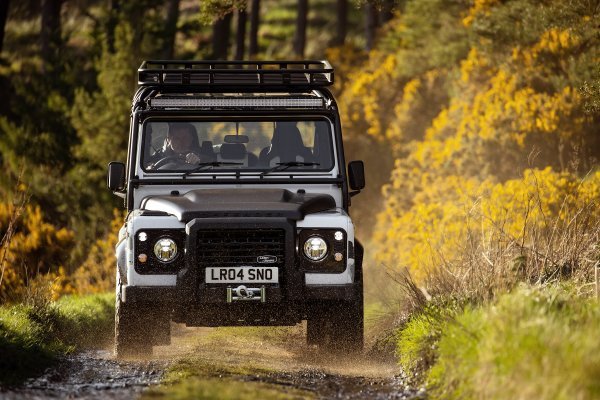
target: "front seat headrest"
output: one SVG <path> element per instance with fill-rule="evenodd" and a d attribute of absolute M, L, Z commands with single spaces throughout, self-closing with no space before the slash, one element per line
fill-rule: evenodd
<path fill-rule="evenodd" d="M 247 154 L 245 146 L 243 144 L 225 143 L 220 146 L 220 155 L 222 159 L 232 159 L 237 160 L 244 159 Z"/>

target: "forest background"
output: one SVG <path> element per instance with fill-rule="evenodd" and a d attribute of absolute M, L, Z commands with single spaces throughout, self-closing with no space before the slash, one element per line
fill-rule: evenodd
<path fill-rule="evenodd" d="M 353 216 L 368 253 L 366 273 L 371 312 L 380 312 L 375 336 L 376 346 L 397 346 L 400 361 L 408 370 L 429 372 L 421 377 L 442 396 L 493 398 L 501 388 L 508 394 L 520 372 L 514 359 L 499 360 L 491 340 L 499 321 L 518 338 L 517 321 L 496 320 L 488 313 L 515 315 L 517 306 L 524 313 L 542 314 L 560 326 L 584 332 L 600 315 L 590 301 L 594 292 L 594 273 L 600 259 L 600 168 L 600 2 L 595 0 L 399 0 L 360 1 L 336 0 L 235 0 L 213 1 L 171 0 L 79 0 L 3 1 L 0 5 L 0 150 L 2 164 L 0 214 L 0 303 L 25 301 L 38 291 L 55 298 L 68 293 L 106 292 L 114 288 L 114 246 L 123 215 L 120 200 L 104 188 L 107 162 L 125 159 L 130 108 L 137 68 L 143 59 L 275 59 L 326 58 L 333 64 L 348 159 L 365 159 L 369 189 L 353 199 Z M 599 355 L 580 368 L 589 381 L 583 393 L 598 393 Z M 531 366 L 526 375 L 547 373 L 548 363 L 540 352 L 539 369 Z M 500 369 L 504 377 L 491 385 L 489 369 Z M 457 323 L 474 329 L 464 330 L 447 335 Z M 555 351 L 539 334 L 537 345 Z M 475 365 L 482 374 L 460 368 Z"/>

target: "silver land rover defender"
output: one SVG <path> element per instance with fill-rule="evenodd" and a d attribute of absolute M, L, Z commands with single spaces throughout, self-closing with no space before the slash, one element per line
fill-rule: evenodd
<path fill-rule="evenodd" d="M 307 320 L 307 341 L 328 351 L 357 352 L 363 348 L 363 324 L 362 247 L 355 237 L 349 212 L 350 198 L 365 187 L 363 161 L 351 161 L 346 169 L 338 107 L 328 87 L 334 83 L 334 72 L 328 61 L 144 61 L 138 71 L 139 88 L 133 98 L 127 162 L 110 162 L 108 169 L 108 188 L 124 199 L 128 214 L 117 243 L 116 326 L 115 345 L 117 357 L 151 352 L 153 345 L 169 344 L 171 321 L 192 326 L 264 326 L 293 325 Z"/>

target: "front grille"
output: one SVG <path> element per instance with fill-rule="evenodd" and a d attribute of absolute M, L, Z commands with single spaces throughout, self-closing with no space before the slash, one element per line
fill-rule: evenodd
<path fill-rule="evenodd" d="M 283 266 L 285 261 L 285 231 L 281 229 L 210 229 L 197 231 L 197 254 L 200 267 L 238 266 L 243 265 Z M 278 260 L 274 263 L 264 264 L 257 261 L 259 256 L 275 256 Z"/>

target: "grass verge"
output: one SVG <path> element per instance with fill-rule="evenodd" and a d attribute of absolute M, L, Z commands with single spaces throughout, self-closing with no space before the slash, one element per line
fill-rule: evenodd
<path fill-rule="evenodd" d="M 0 307 L 0 378 L 0 386 L 11 386 L 19 383 L 28 377 L 37 375 L 54 362 L 59 355 L 67 353 L 79 348 L 88 348 L 105 346 L 111 339 L 114 325 L 114 293 L 85 296 L 66 296 L 57 301 L 34 306 L 18 305 Z"/>
<path fill-rule="evenodd" d="M 397 351 L 401 365 L 426 383 L 430 399 L 478 399 L 594 399 L 600 397 L 600 356 L 597 331 L 600 324 L 600 305 L 596 302 L 576 295 L 574 290 L 565 285 L 548 287 L 534 287 L 522 286 L 486 305 L 461 307 L 452 306 L 432 307 L 413 317 L 398 333 Z"/>

